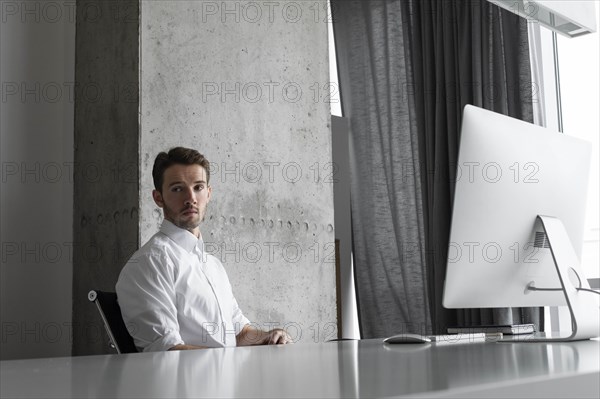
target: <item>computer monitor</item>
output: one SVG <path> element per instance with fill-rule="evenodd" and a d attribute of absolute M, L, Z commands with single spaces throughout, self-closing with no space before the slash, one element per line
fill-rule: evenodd
<path fill-rule="evenodd" d="M 594 293 L 581 290 L 590 288 L 580 266 L 591 149 L 590 143 L 554 131 L 473 106 L 468 105 L 464 108 L 461 134 L 443 300 L 443 306 L 448 308 L 530 307 L 567 305 L 571 311 L 574 329 L 559 339 L 582 339 L 598 336 L 598 306 Z"/>

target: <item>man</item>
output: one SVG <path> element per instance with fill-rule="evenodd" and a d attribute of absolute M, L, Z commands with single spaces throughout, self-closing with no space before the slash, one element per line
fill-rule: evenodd
<path fill-rule="evenodd" d="M 209 184 L 209 162 L 196 150 L 178 147 L 171 149 L 168 153 L 162 152 L 156 157 L 152 173 L 155 187 L 152 193 L 155 203 L 163 209 L 164 219 L 159 231 L 141 248 L 136 252 L 122 270 L 116 285 L 116 289 L 124 321 L 133 328 L 131 333 L 137 348 L 148 351 L 195 349 L 214 347 L 271 344 L 284 344 L 292 341 L 283 329 L 275 329 L 267 332 L 254 328 L 239 308 L 224 268 L 218 259 L 204 252 L 204 247 L 199 226 L 204 217 L 212 190 Z"/>

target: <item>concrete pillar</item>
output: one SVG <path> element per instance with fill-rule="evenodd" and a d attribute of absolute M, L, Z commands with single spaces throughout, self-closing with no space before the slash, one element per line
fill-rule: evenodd
<path fill-rule="evenodd" d="M 102 322 L 94 305 L 87 301 L 87 293 L 92 289 L 114 291 L 114 284 L 123 265 L 139 244 L 139 124 L 138 119 L 139 99 L 139 25 L 137 1 L 119 1 L 79 0 L 77 7 L 75 78 L 77 87 L 75 99 L 73 251 L 73 355 L 110 353 Z"/>
<path fill-rule="evenodd" d="M 157 153 L 178 145 L 196 148 L 210 160 L 213 197 L 201 230 L 208 250 L 221 259 L 227 271 L 240 306 L 249 318 L 262 328 L 287 327 L 291 335 L 303 342 L 321 341 L 337 337 L 333 197 L 334 168 L 331 159 L 327 22 L 324 1 L 305 2 L 193 1 L 141 1 L 139 16 L 139 135 L 123 131 L 109 141 L 126 147 L 114 155 L 122 161 L 137 157 L 139 169 L 139 191 L 135 183 L 121 182 L 129 190 L 136 191 L 136 198 L 127 203 L 131 210 L 139 208 L 139 243 L 145 243 L 161 224 L 161 213 L 152 202 L 152 163 Z M 110 285 L 116 280 L 116 274 L 124 264 L 123 260 L 108 272 L 90 273 L 89 266 L 74 271 Z M 128 52 L 115 52 L 126 58 L 135 53 L 132 25 L 121 24 L 121 37 L 127 39 Z M 117 238 L 113 229 L 110 234 L 92 237 L 115 244 L 118 240 L 133 241 L 129 235 Z M 102 202 L 103 207 L 123 202 L 114 189 Z M 137 69 L 136 61 L 118 62 L 122 69 Z M 90 37 L 90 42 L 97 43 L 98 37 Z"/>

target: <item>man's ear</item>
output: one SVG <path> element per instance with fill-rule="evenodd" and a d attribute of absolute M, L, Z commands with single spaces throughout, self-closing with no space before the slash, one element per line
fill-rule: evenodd
<path fill-rule="evenodd" d="M 162 199 L 162 194 L 157 190 L 156 189 L 152 191 L 152 194 L 155 204 L 161 208 L 163 208 L 164 204 L 163 197 Z"/>
<path fill-rule="evenodd" d="M 207 187 L 208 193 L 207 198 L 207 202 L 209 202 L 211 197 L 212 189 L 212 188 L 209 184 Z"/>

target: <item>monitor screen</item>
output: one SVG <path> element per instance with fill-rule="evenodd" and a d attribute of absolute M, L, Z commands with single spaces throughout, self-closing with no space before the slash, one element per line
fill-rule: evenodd
<path fill-rule="evenodd" d="M 564 292 L 558 291 L 533 291 L 526 289 L 532 282 L 538 287 L 561 288 L 561 282 L 538 215 L 551 216 L 561 221 L 576 255 L 581 259 L 591 145 L 586 142 L 561 133 L 476 107 L 467 105 L 463 114 L 453 209 L 443 301 L 445 308 L 523 307 L 566 305 Z"/>

